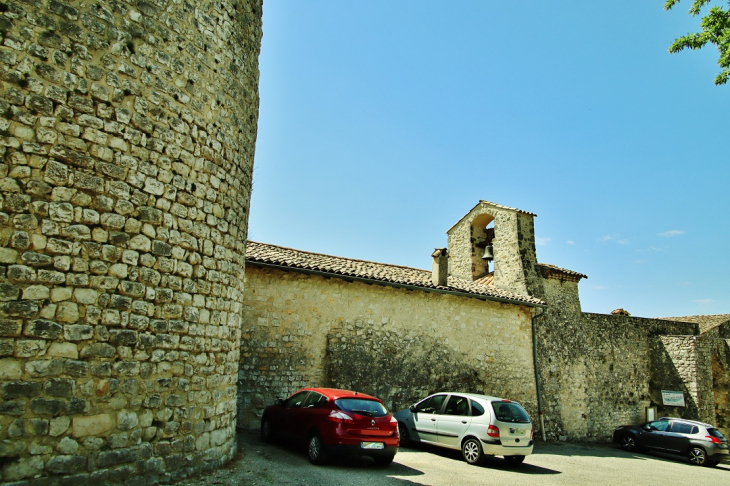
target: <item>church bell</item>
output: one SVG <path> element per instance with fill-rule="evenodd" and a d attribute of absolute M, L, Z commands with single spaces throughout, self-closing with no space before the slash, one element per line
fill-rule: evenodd
<path fill-rule="evenodd" d="M 493 250 L 493 246 L 491 245 L 486 245 L 484 254 L 482 257 L 483 261 L 484 260 L 490 261 L 494 259 Z"/>

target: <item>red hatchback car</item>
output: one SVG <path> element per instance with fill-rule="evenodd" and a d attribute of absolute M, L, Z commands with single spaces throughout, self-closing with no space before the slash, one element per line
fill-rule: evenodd
<path fill-rule="evenodd" d="M 298 391 L 285 400 L 277 399 L 275 403 L 265 409 L 261 424 L 261 439 L 266 442 L 272 441 L 275 437 L 279 437 L 306 442 L 310 461 L 314 464 L 324 464 L 330 455 L 371 456 L 378 465 L 387 465 L 392 462 L 399 446 L 398 423 L 380 399 L 362 393 L 344 390 L 325 388 L 306 388 Z"/>

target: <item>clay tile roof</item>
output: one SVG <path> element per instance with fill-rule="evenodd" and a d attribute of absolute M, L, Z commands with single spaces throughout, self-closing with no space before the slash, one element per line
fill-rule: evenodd
<path fill-rule="evenodd" d="M 501 209 L 504 209 L 513 211 L 532 216 L 538 216 L 534 213 L 530 212 L 511 207 L 506 206 L 498 204 L 488 201 L 484 200 L 480 200 L 480 203 L 483 203 L 488 204 Z"/>
<path fill-rule="evenodd" d="M 507 210 L 516 212 L 535 217 L 538 216 L 534 213 L 533 213 L 515 208 L 502 205 L 494 203 L 484 200 L 480 200 L 472 209 L 463 216 L 454 224 L 447 230 L 447 234 L 448 234 L 467 217 L 476 209 L 482 205 L 487 205 L 492 206 L 499 209 Z"/>
<path fill-rule="evenodd" d="M 433 286 L 431 271 L 412 268 L 314 253 L 252 241 L 248 240 L 246 250 L 246 262 L 254 264 L 258 263 L 318 272 L 346 277 L 361 278 L 380 282 L 418 287 L 425 290 L 434 289 L 482 296 L 488 299 L 542 306 L 545 302 L 532 297 L 513 293 L 475 282 L 449 277 L 446 286 Z"/>
<path fill-rule="evenodd" d="M 493 285 L 494 283 L 494 272 L 491 272 L 486 275 L 480 278 L 475 280 L 474 283 L 477 283 L 483 285 Z"/>
<path fill-rule="evenodd" d="M 569 280 L 577 282 L 582 278 L 588 278 L 585 274 L 558 267 L 554 265 L 548 264 L 540 263 L 536 265 L 543 277 L 547 278 L 551 277 L 560 278 L 564 280 Z"/>
<path fill-rule="evenodd" d="M 700 315 L 694 316 L 672 317 L 663 317 L 658 319 L 680 322 L 685 322 L 698 324 L 700 335 L 704 333 L 729 321 L 730 321 L 730 314 L 722 314 L 718 315 Z"/>

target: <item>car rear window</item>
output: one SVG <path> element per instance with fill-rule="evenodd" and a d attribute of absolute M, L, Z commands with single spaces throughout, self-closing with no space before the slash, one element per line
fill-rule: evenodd
<path fill-rule="evenodd" d="M 340 410 L 353 413 L 364 415 L 371 417 L 381 417 L 387 415 L 389 413 L 386 407 L 380 402 L 373 400 L 357 398 L 345 398 L 336 400 L 335 403 Z"/>
<path fill-rule="evenodd" d="M 708 433 L 712 436 L 721 440 L 725 439 L 724 435 L 717 429 L 715 428 L 708 428 Z"/>
<path fill-rule="evenodd" d="M 514 402 L 506 402 L 496 401 L 491 403 L 496 419 L 503 422 L 524 423 L 530 423 L 530 417 L 520 405 Z"/>

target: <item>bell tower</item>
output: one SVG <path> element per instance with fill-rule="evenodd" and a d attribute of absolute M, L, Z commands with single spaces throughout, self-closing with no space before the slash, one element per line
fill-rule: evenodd
<path fill-rule="evenodd" d="M 472 281 L 493 276 L 493 286 L 523 295 L 532 295 L 537 292 L 539 281 L 536 271 L 536 259 L 534 229 L 534 220 L 535 214 L 482 200 L 454 225 L 447 231 L 450 260 L 449 274 L 459 278 Z"/>

